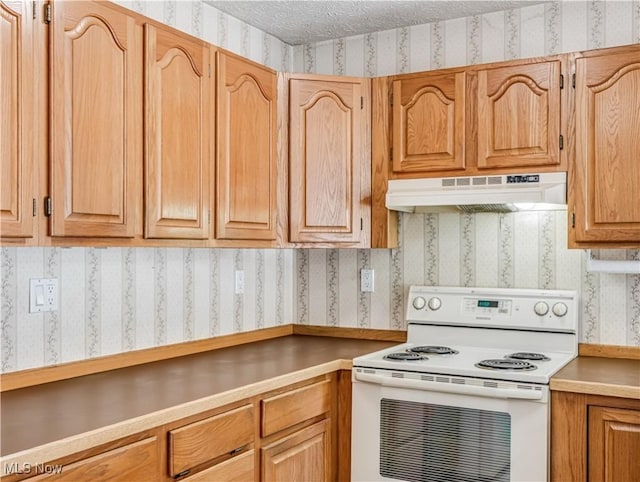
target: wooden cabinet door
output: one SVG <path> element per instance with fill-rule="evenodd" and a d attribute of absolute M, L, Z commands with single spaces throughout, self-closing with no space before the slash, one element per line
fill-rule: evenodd
<path fill-rule="evenodd" d="M 621 481 L 630 482 L 640 482 L 640 411 L 615 408 L 591 406 L 589 410 L 588 449 L 588 466 L 589 482 L 617 482 Z"/>
<path fill-rule="evenodd" d="M 393 115 L 392 129 L 393 143 L 392 160 L 393 172 L 413 172 L 448 171 L 465 168 L 465 101 L 466 73 L 453 71 L 429 74 L 393 81 L 392 87 L 393 103 L 392 111 Z"/>
<path fill-rule="evenodd" d="M 216 239 L 276 240 L 276 93 L 277 85 L 275 72 L 259 65 L 225 52 L 218 52 L 217 77 L 217 200 Z"/>
<path fill-rule="evenodd" d="M 625 49 L 617 49 L 617 53 L 576 59 L 576 155 L 569 193 L 573 194 L 575 213 L 575 240 L 579 242 L 608 242 L 633 243 L 637 246 L 640 240 L 640 49 L 636 46 Z"/>
<path fill-rule="evenodd" d="M 360 206 L 369 202 L 370 167 L 366 129 L 368 125 L 368 101 L 365 108 L 366 81 L 362 79 L 315 79 L 307 77 L 290 79 L 290 131 L 289 196 L 290 242 L 340 242 L 358 243 L 362 237 L 364 221 Z"/>
<path fill-rule="evenodd" d="M 142 482 L 154 482 L 162 479 L 160 459 L 160 444 L 158 438 L 153 436 L 79 461 L 62 467 L 61 472 L 37 476 L 28 480 L 35 481 L 39 480 L 66 482 L 88 481 L 97 482 L 133 481 Z"/>
<path fill-rule="evenodd" d="M 142 134 L 142 29 L 133 18 L 103 2 L 52 2 L 53 18 L 50 28 L 51 44 L 50 60 L 51 98 L 51 193 L 53 206 L 51 232 L 53 236 L 118 237 L 134 237 L 142 162 L 141 138 Z"/>
<path fill-rule="evenodd" d="M 561 71 L 560 60 L 492 68 L 478 71 L 478 151 L 477 164 L 479 169 L 521 167 L 552 166 L 560 164 L 560 149 L 559 144 L 561 113 L 560 79 Z"/>
<path fill-rule="evenodd" d="M 35 174 L 33 142 L 34 124 L 34 105 L 33 60 L 32 3 L 23 1 L 2 1 L 0 5 L 0 164 L 2 175 L 2 183 L 0 191 L 0 237 L 11 237 L 26 238 L 33 237 L 33 228 L 34 178 Z"/>
<path fill-rule="evenodd" d="M 262 481 L 267 482 L 287 481 L 296 482 L 324 482 L 330 480 L 331 452 L 329 432 L 329 420 L 323 420 L 273 443 L 261 449 L 261 457 Z"/>
<path fill-rule="evenodd" d="M 145 28 L 145 146 L 145 236 L 151 238 L 209 238 L 209 174 L 212 161 L 210 142 L 212 136 L 213 94 L 211 72 L 214 62 L 211 46 L 194 38 L 147 24 Z"/>

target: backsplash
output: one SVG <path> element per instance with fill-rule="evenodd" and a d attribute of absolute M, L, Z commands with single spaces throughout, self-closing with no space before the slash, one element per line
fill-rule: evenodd
<path fill-rule="evenodd" d="M 293 251 L 285 249 L 113 248 L 18 248 L 2 247 L 1 252 L 1 372 L 7 372 L 83 359 L 284 324 L 293 323 Z M 59 311 L 29 314 L 29 278 L 59 278 Z M 234 294 L 235 270 L 243 270 L 245 275 L 245 294 Z"/>
<path fill-rule="evenodd" d="M 575 289 L 580 293 L 580 342 L 640 346 L 640 274 L 612 274 L 586 272 L 586 251 L 567 249 L 567 211 L 538 212 L 465 214 L 404 214 L 400 215 L 399 250 L 350 250 L 346 249 L 310 250 L 296 250 L 296 291 L 297 321 L 303 324 L 388 329 L 405 329 L 404 312 L 408 287 L 413 284 L 452 286 L 470 286 L 512 288 Z M 360 292 L 359 273 L 362 268 L 375 269 L 375 293 Z M 604 259 L 640 259 L 640 250 L 601 250 L 597 254 Z"/>

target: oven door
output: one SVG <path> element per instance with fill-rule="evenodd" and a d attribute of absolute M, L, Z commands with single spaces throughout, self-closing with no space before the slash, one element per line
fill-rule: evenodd
<path fill-rule="evenodd" d="M 548 477 L 548 434 L 549 418 L 548 387 L 514 383 L 422 374 L 401 374 L 384 370 L 353 368 L 352 443 L 352 481 L 374 481 L 397 480 L 421 482 L 489 481 L 496 482 L 523 481 L 545 481 Z"/>

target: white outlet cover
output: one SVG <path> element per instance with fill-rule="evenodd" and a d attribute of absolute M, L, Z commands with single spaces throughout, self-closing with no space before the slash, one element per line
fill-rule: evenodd
<path fill-rule="evenodd" d="M 34 313 L 56 311 L 58 310 L 58 278 L 45 278 L 43 279 L 30 279 L 29 306 L 29 312 Z"/>

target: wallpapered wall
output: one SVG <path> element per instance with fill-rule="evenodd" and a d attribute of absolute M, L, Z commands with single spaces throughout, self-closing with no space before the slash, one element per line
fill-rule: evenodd
<path fill-rule="evenodd" d="M 1 269 L 0 372 L 7 372 L 253 329 L 293 322 L 293 252 L 289 250 L 177 249 L 13 248 L 1 248 Z M 282 71 L 290 70 L 291 46 L 200 1 L 148 1 L 134 0 L 117 3 L 248 58 Z M 57 277 L 60 285 L 60 311 L 42 314 L 28 314 L 29 278 Z M 245 270 L 245 294 L 234 295 L 234 274 L 237 269 Z"/>
<path fill-rule="evenodd" d="M 297 267 L 296 300 L 299 323 L 402 329 L 406 293 L 410 284 L 531 288 L 578 289 L 582 298 L 580 339 L 584 342 L 640 346 L 640 275 L 601 274 L 585 272 L 585 252 L 567 249 L 566 212 L 553 213 L 401 215 L 400 250 L 301 250 L 296 252 Z M 368 34 L 294 47 L 294 71 L 357 76 L 377 76 L 599 48 L 640 42 L 640 0 L 628 1 L 576 1 L 554 2 L 477 16 Z M 359 292 L 359 269 L 369 266 L 375 270 L 376 290 L 373 294 Z M 604 258 L 640 259 L 637 251 L 607 251 L 599 254 Z"/>
<path fill-rule="evenodd" d="M 8 372 L 296 321 L 307 324 L 403 329 L 404 296 L 410 283 L 579 289 L 582 296 L 581 341 L 640 346 L 640 276 L 585 273 L 583 252 L 566 250 L 565 212 L 554 213 L 453 215 L 402 215 L 399 250 L 256 250 L 153 248 L 1 248 L 0 372 Z M 292 47 L 199 1 L 132 1 L 118 3 L 278 70 L 373 76 L 640 42 L 640 2 L 559 2 L 303 46 Z M 60 280 L 60 311 L 43 314 L 28 314 L 28 279 L 54 276 Z M 359 268 L 375 268 L 376 292 L 359 293 Z M 233 295 L 234 270 L 245 270 L 246 294 Z M 640 258 L 639 251 L 602 252 L 602 256 Z"/>

